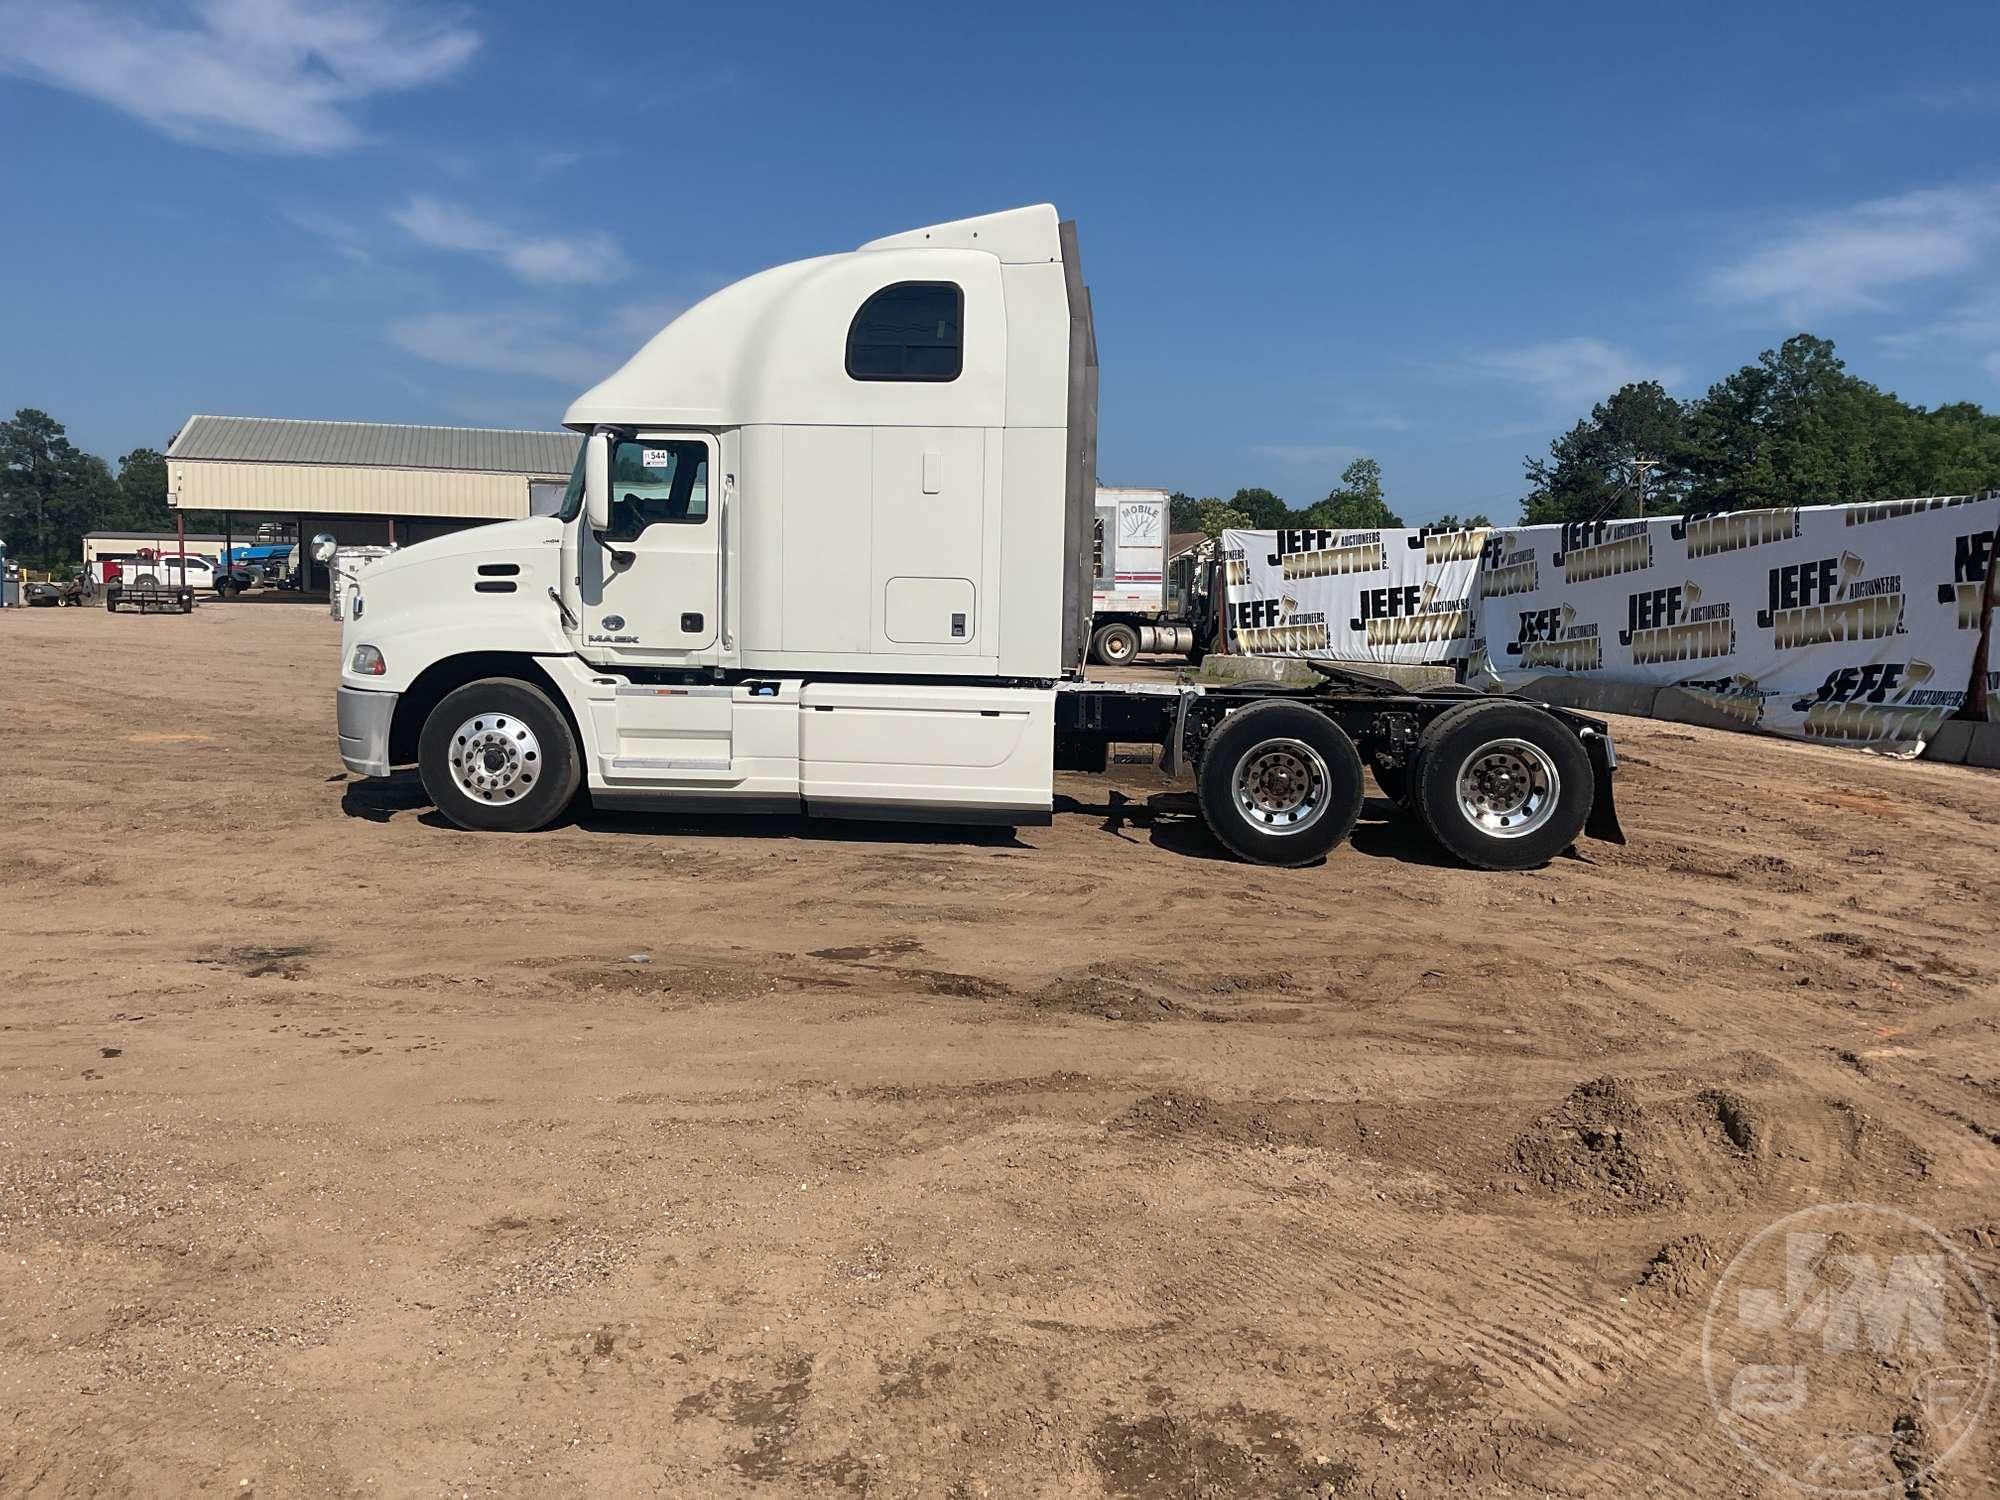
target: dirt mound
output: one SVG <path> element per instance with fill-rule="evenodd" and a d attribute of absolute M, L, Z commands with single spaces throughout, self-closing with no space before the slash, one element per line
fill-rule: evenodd
<path fill-rule="evenodd" d="M 1512 1143 L 1511 1170 L 1546 1191 L 1575 1199 L 1575 1206 L 1586 1213 L 1642 1212 L 1676 1205 L 1742 1177 L 1764 1151 L 1768 1134 L 1752 1106 L 1740 1096 L 1722 1089 L 1707 1089 L 1687 1099 L 1646 1102 L 1629 1080 L 1608 1076 L 1581 1083 L 1553 1110 L 1540 1117 Z"/>
<path fill-rule="evenodd" d="M 1642 1108 L 1628 1084 L 1607 1076 L 1577 1086 L 1558 1108 L 1542 1116 L 1512 1144 L 1512 1169 L 1543 1188 L 1557 1192 L 1581 1193 L 1620 1204 L 1649 1204 L 1676 1199 L 1668 1184 L 1657 1181 L 1657 1170 L 1649 1172 L 1642 1140 L 1645 1133 Z"/>
<path fill-rule="evenodd" d="M 1707 1237 L 1699 1233 L 1690 1233 L 1665 1242 L 1641 1272 L 1636 1285 L 1643 1293 L 1680 1302 L 1705 1291 L 1725 1263 L 1722 1254 Z"/>
<path fill-rule="evenodd" d="M 1175 1002 L 1168 996 L 1105 973 L 1089 971 L 1079 974 L 1059 977 L 1031 995 L 1030 1004 L 1038 1010 L 1096 1016 L 1112 1020 L 1137 1021 L 1171 1020 L 1179 1018 Z"/>

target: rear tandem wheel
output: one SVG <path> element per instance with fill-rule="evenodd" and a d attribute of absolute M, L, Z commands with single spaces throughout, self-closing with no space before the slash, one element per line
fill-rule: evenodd
<path fill-rule="evenodd" d="M 1231 712 L 1210 736 L 1198 774 L 1199 803 L 1207 826 L 1227 848 L 1250 862 L 1297 867 L 1320 859 L 1350 832 L 1363 801 L 1362 767 L 1357 751 L 1346 733 L 1325 715 L 1295 703 L 1268 700 Z"/>
<path fill-rule="evenodd" d="M 1596 796 L 1589 754 L 1572 730 L 1541 708 L 1519 701 L 1494 700 L 1467 703 L 1442 713 L 1425 728 L 1409 772 L 1409 804 L 1441 847 L 1464 863 L 1488 870 L 1520 870 L 1540 867 L 1573 843 L 1583 830 Z"/>

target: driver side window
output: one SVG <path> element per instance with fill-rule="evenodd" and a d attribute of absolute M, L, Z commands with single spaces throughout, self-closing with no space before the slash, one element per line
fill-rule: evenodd
<path fill-rule="evenodd" d="M 610 524 L 604 535 L 609 541 L 633 541 L 655 524 L 701 525 L 708 517 L 708 445 L 696 440 L 619 440 L 611 455 Z"/>

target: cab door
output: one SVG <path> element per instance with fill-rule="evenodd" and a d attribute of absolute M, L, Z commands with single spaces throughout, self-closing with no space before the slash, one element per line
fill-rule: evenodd
<path fill-rule="evenodd" d="M 609 526 L 594 539 L 587 533 L 578 538 L 579 628 L 586 658 L 611 664 L 672 665 L 713 648 L 719 632 L 721 562 L 716 494 L 717 447 L 712 435 L 667 433 L 617 439 L 610 450 Z"/>

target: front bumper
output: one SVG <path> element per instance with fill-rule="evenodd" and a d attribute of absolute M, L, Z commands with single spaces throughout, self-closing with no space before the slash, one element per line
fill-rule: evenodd
<path fill-rule="evenodd" d="M 349 771 L 364 777 L 387 777 L 390 773 L 389 746 L 391 729 L 398 693 L 352 688 L 343 685 L 337 691 L 337 725 L 342 761 Z"/>

